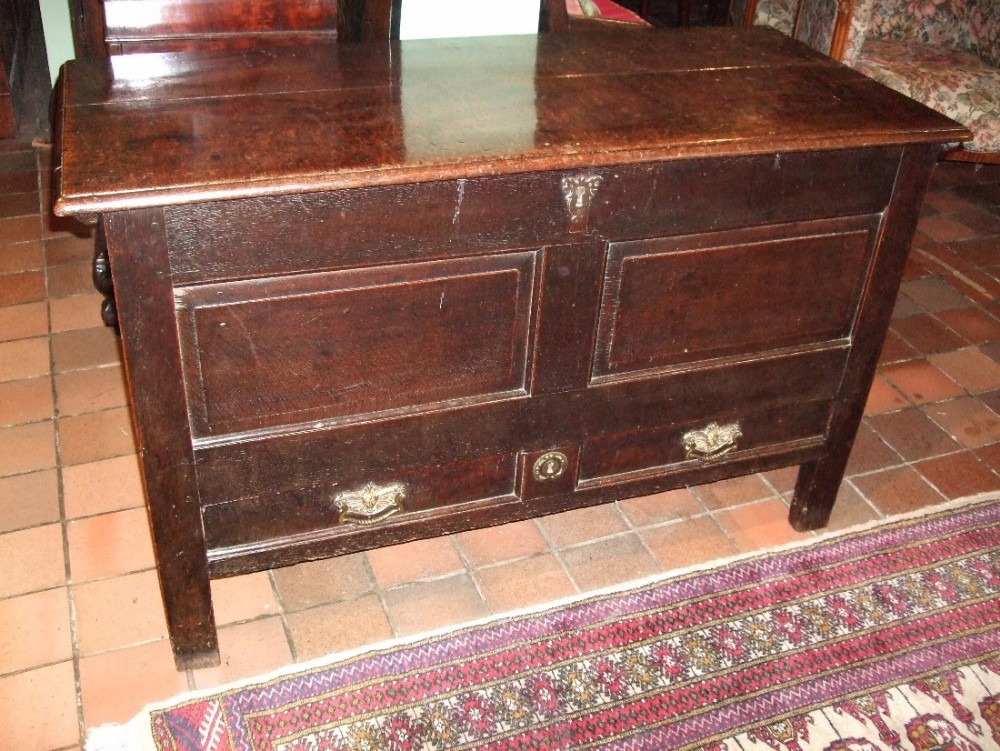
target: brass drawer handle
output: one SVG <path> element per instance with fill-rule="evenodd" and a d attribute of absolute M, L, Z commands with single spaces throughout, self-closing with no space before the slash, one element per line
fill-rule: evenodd
<path fill-rule="evenodd" d="M 402 510 L 406 492 L 405 486 L 399 483 L 379 485 L 370 482 L 359 490 L 341 492 L 335 497 L 334 504 L 339 512 L 339 523 L 344 524 L 349 523 L 365 525 L 378 523 Z"/>
<path fill-rule="evenodd" d="M 682 439 L 683 445 L 686 450 L 686 458 L 706 462 L 718 459 L 737 448 L 737 439 L 743 435 L 739 423 L 733 423 L 722 425 L 713 422 L 702 429 L 689 431 L 683 434 Z"/>
<path fill-rule="evenodd" d="M 535 461 L 532 474 L 535 480 L 540 481 L 552 480 L 558 478 L 564 473 L 568 464 L 568 458 L 564 453 L 557 451 L 553 451 L 544 454 Z"/>

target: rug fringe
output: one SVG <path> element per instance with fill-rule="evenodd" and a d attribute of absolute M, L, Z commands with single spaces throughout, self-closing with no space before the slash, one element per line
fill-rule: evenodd
<path fill-rule="evenodd" d="M 123 724 L 108 723 L 88 730 L 84 748 L 84 751 L 141 751 L 148 747 L 141 740 L 133 723 Z"/>

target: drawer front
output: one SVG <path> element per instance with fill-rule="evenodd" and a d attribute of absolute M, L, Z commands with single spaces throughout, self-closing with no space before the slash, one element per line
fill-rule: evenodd
<path fill-rule="evenodd" d="M 377 531 L 381 537 L 379 544 L 390 544 L 394 530 L 428 522 L 444 509 L 454 512 L 514 500 L 516 461 L 511 452 L 455 460 L 443 466 L 435 461 L 406 467 L 388 466 L 373 468 L 361 462 L 333 467 L 317 472 L 312 481 L 285 488 L 264 487 L 255 495 L 230 502 L 207 505 L 202 511 L 207 544 L 210 550 L 232 549 L 257 543 L 284 543 L 305 537 L 351 538 Z"/>
<path fill-rule="evenodd" d="M 374 529 L 386 530 L 384 540 L 437 519 L 469 514 L 484 517 L 501 508 L 521 507 L 520 516 L 544 512 L 554 487 L 567 494 L 596 484 L 634 481 L 636 471 L 662 475 L 699 468 L 685 457 L 678 435 L 713 420 L 740 420 L 746 438 L 725 460 L 798 449 L 824 433 L 826 415 L 840 379 L 847 348 L 840 347 L 680 373 L 664 378 L 629 380 L 565 392 L 536 395 L 347 425 L 203 446 L 196 451 L 201 500 L 210 549 L 237 547 L 256 539 L 282 544 L 289 539 L 312 536 L 355 540 Z M 406 492 L 398 510 L 371 526 L 342 522 L 335 504 L 338 493 L 363 490 L 370 483 L 382 488 L 400 484 Z M 554 482 L 531 478 L 534 461 L 556 449 L 572 460 L 568 473 Z"/>
<path fill-rule="evenodd" d="M 608 255 L 593 371 L 595 380 L 729 356 L 742 356 L 849 337 L 871 262 L 878 217 L 861 217 L 665 239 L 612 243 Z"/>
<path fill-rule="evenodd" d="M 701 416 L 695 420 L 647 428 L 599 435 L 585 441 L 581 450 L 578 488 L 629 482 L 648 476 L 660 476 L 755 456 L 764 456 L 800 448 L 819 446 L 825 436 L 831 405 L 829 401 L 772 405 L 764 408 L 721 409 L 717 414 Z"/>
<path fill-rule="evenodd" d="M 498 250 L 572 242 L 587 230 L 609 241 L 669 236 L 840 216 L 874 214 L 883 210 L 891 193 L 901 152 L 898 148 L 671 161 L 624 167 L 588 168 L 565 172 L 544 172 L 367 188 L 304 195 L 209 202 L 164 209 L 174 284 L 281 275 L 291 270 L 306 272 L 492 253 Z M 585 192 L 579 178 L 591 178 Z"/>
<path fill-rule="evenodd" d="M 362 421 L 376 414 L 419 411 L 454 400 L 496 399 L 524 393 L 530 341 L 535 252 L 521 252 L 469 259 L 216 284 L 188 288 L 177 292 L 184 364 L 192 423 L 196 438 L 319 420 L 339 423 Z"/>

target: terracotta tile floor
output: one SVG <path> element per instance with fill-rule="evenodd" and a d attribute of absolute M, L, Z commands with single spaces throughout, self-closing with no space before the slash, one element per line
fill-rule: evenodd
<path fill-rule="evenodd" d="M 47 152 L 0 151 L 0 714 L 0 749 L 66 749 L 79 747 L 85 726 L 127 719 L 144 704 L 191 688 L 212 686 L 315 656 L 504 611 L 800 537 L 784 521 L 795 470 L 785 469 L 533 521 L 214 582 L 223 666 L 183 674 L 174 671 L 157 587 L 115 335 L 100 325 L 98 299 L 89 285 L 90 239 L 73 234 L 85 228 L 52 219 L 38 209 L 48 201 L 35 158 L 46 171 Z M 947 163 L 938 168 L 924 211 L 881 366 L 832 525 L 837 528 L 1000 486 L 1000 169 Z"/>

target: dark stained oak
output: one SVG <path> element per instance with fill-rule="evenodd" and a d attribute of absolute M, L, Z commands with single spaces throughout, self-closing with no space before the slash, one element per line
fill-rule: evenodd
<path fill-rule="evenodd" d="M 327 273 L 281 280 L 259 280 L 193 287 L 179 294 L 182 345 L 188 365 L 188 395 L 195 437 L 308 420 L 312 417 L 362 419 L 396 408 L 411 409 L 448 399 L 490 399 L 509 392 L 525 393 L 535 253 L 524 252 L 485 256 L 473 261 L 448 261 Z M 234 381 L 247 387 L 233 390 Z"/>
<path fill-rule="evenodd" d="M 99 0 L 106 53 L 113 55 L 136 52 L 158 52 L 286 45 L 298 45 L 311 40 L 335 39 L 337 32 L 337 0 L 166 0 L 147 2 L 132 0 Z"/>
<path fill-rule="evenodd" d="M 919 210 L 927 185 L 927 178 L 921 175 L 929 172 L 939 152 L 934 148 L 913 146 L 905 152 L 901 161 L 894 198 L 883 215 L 880 240 L 868 282 L 865 286 L 855 329 L 860 332 L 882 332 L 859 337 L 849 356 L 840 398 L 835 404 L 828 431 L 830 448 L 820 459 L 804 464 L 800 469 L 790 511 L 790 522 L 796 529 L 803 530 L 825 526 L 833 509 L 837 488 L 845 470 L 875 373 L 885 331 L 888 327 L 909 249 L 919 216 Z"/>
<path fill-rule="evenodd" d="M 688 237 L 681 240 L 647 240 L 610 244 L 598 333 L 595 376 L 605 376 L 730 355 L 747 354 L 849 336 L 867 268 L 875 224 L 870 217 L 837 222 L 811 223 L 804 227 L 786 227 Z M 809 286 L 800 283 L 818 268 L 824 269 Z"/>
<path fill-rule="evenodd" d="M 117 317 L 122 327 L 123 349 L 133 416 L 140 453 L 143 484 L 147 498 L 158 573 L 177 669 L 211 666 L 219 662 L 217 639 L 205 556 L 193 451 L 186 412 L 169 277 L 163 273 L 146 273 L 147 265 L 165 267 L 166 240 L 161 209 L 151 209 L 107 215 L 103 222 L 112 272 L 116 280 Z"/>
<path fill-rule="evenodd" d="M 62 167 L 70 177 L 61 187 L 57 208 L 65 213 L 94 212 L 226 198 L 277 195 L 540 170 L 603 166 L 725 154 L 754 154 L 963 139 L 966 131 L 941 115 L 935 120 L 922 106 L 817 55 L 768 29 L 700 29 L 687 32 L 649 31 L 386 43 L 380 56 L 364 45 L 330 45 L 325 61 L 311 77 L 293 77 L 298 49 L 207 55 L 208 62 L 224 69 L 223 84 L 197 76 L 201 57 L 165 56 L 121 57 L 73 64 L 66 70 Z M 371 85 L 352 85 L 355 58 L 382 60 Z M 559 68 L 584 38 L 592 51 Z M 657 55 L 675 39 L 691 59 L 675 52 Z M 700 48 L 687 35 L 707 39 Z M 77 104 L 76 87 L 84 88 L 84 98 Z"/>
<path fill-rule="evenodd" d="M 71 63 L 62 73 L 55 175 L 57 212 L 101 218 L 117 305 L 164 602 L 178 666 L 204 664 L 217 655 L 208 580 L 786 466 L 801 466 L 789 520 L 801 530 L 827 522 L 871 383 L 931 166 L 942 145 L 970 136 L 956 124 L 770 30 L 699 29 L 680 32 L 593 33 L 429 42 L 317 45 L 147 55 Z"/>

